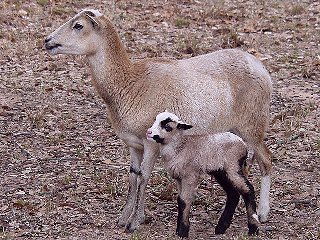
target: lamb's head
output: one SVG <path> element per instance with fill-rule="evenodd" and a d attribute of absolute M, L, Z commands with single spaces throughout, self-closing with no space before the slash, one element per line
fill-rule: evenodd
<path fill-rule="evenodd" d="M 94 53 L 97 51 L 97 47 L 100 43 L 99 36 L 100 24 L 100 19 L 103 15 L 99 11 L 95 10 L 83 10 L 61 26 L 48 36 L 45 40 L 45 47 L 48 52 L 53 55 L 58 54 L 83 55 L 89 55 Z"/>
<path fill-rule="evenodd" d="M 170 142 L 171 139 L 178 134 L 181 134 L 183 130 L 186 130 L 192 128 L 192 125 L 187 124 L 180 121 L 178 117 L 174 114 L 166 111 L 165 112 L 159 113 L 156 117 L 156 119 L 151 128 L 148 129 L 146 135 L 148 140 L 153 140 L 159 143 L 164 144 Z"/>

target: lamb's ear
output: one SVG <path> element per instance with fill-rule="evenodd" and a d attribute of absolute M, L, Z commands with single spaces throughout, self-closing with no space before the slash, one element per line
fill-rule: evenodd
<path fill-rule="evenodd" d="M 192 128 L 193 126 L 188 124 L 182 123 L 178 123 L 177 125 L 177 129 L 187 130 Z"/>

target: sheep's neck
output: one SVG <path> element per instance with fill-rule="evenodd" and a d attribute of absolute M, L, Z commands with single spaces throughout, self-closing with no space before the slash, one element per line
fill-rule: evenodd
<path fill-rule="evenodd" d="M 106 102 L 108 111 L 112 119 L 119 119 L 120 115 L 120 111 L 123 107 L 123 99 L 120 93 L 122 89 L 126 88 L 129 80 L 128 76 L 132 65 L 116 31 L 113 26 L 109 26 L 105 35 L 101 37 L 98 51 L 94 54 L 88 57 L 93 76 L 93 83 L 99 94 Z M 116 128 L 118 126 L 112 126 Z M 113 125 L 118 123 L 115 122 Z"/>

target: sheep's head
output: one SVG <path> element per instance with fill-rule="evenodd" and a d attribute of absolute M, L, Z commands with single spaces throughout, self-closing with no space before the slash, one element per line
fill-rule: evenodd
<path fill-rule="evenodd" d="M 48 36 L 45 40 L 45 47 L 48 52 L 53 55 L 58 54 L 83 55 L 89 55 L 95 53 L 99 44 L 98 33 L 100 25 L 99 19 L 102 15 L 99 11 L 95 10 L 83 10 L 61 26 Z"/>
<path fill-rule="evenodd" d="M 157 115 L 156 119 L 151 128 L 148 129 L 146 135 L 148 140 L 153 140 L 159 143 L 163 144 L 169 141 L 170 141 L 171 138 L 177 134 L 179 134 L 184 130 L 186 130 L 192 128 L 192 125 L 187 124 L 180 121 L 178 117 L 174 114 L 166 111 L 161 113 Z"/>

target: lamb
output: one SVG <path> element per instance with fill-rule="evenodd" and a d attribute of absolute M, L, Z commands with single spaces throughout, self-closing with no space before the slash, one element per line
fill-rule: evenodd
<path fill-rule="evenodd" d="M 145 138 L 145 132 L 152 123 L 155 115 L 164 109 L 174 112 L 187 121 L 195 126 L 190 132 L 194 131 L 206 133 L 223 132 L 231 129 L 251 145 L 255 152 L 255 157 L 261 169 L 261 190 L 258 214 L 261 221 L 267 220 L 269 209 L 269 199 L 271 168 L 271 154 L 264 143 L 265 133 L 268 126 L 270 102 L 272 87 L 271 77 L 260 61 L 253 56 L 243 51 L 234 49 L 226 49 L 203 55 L 181 60 L 171 60 L 159 58 L 145 59 L 134 62 L 130 60 L 120 39 L 111 21 L 97 10 L 83 10 L 50 34 L 45 40 L 45 47 L 49 54 L 85 55 L 87 59 L 93 76 L 92 82 L 98 93 L 106 103 L 109 122 L 117 135 L 129 148 L 131 161 L 130 166 L 128 198 L 117 224 L 131 232 L 138 228 L 144 221 L 145 190 L 155 162 L 159 155 L 159 145 L 149 141 Z"/>
<path fill-rule="evenodd" d="M 196 189 L 200 181 L 200 176 L 204 173 L 212 175 L 227 193 L 226 205 L 215 229 L 215 234 L 223 234 L 231 224 L 232 217 L 238 204 L 240 195 L 243 197 L 246 206 L 248 222 L 249 235 L 258 234 L 259 221 L 256 212 L 256 206 L 254 189 L 252 185 L 245 176 L 243 167 L 246 164 L 247 154 L 249 150 L 243 140 L 236 135 L 230 132 L 219 133 L 208 135 L 186 135 L 187 130 L 193 127 L 191 125 L 184 123 L 174 114 L 166 111 L 158 114 L 154 123 L 147 131 L 147 139 L 155 141 L 160 144 L 160 153 L 164 161 L 165 166 L 170 175 L 176 180 L 178 192 L 178 213 L 176 233 L 180 237 L 188 237 L 189 231 L 189 214 L 192 202 L 194 198 Z"/>

